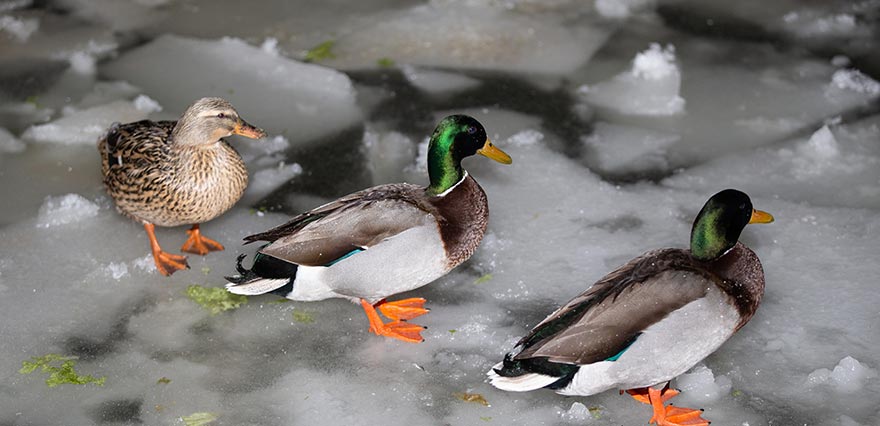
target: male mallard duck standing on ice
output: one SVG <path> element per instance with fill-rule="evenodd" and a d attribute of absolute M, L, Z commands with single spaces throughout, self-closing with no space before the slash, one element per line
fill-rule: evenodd
<path fill-rule="evenodd" d="M 481 241 L 488 223 L 488 203 L 484 191 L 461 166 L 462 159 L 478 153 L 504 164 L 511 164 L 510 157 L 491 143 L 482 125 L 471 116 L 453 115 L 443 119 L 436 128 L 430 140 L 427 159 L 430 184 L 427 188 L 405 183 L 380 185 L 348 195 L 295 217 L 287 223 L 262 233 L 246 237 L 245 241 L 270 241 L 255 256 L 252 269 L 246 270 L 240 265 L 244 255 L 238 258 L 238 276 L 228 278 L 228 290 L 235 294 L 254 295 L 272 292 L 297 301 L 313 301 L 336 297 L 348 299 L 361 305 L 369 319 L 371 332 L 409 342 L 421 342 L 423 327 L 405 321 L 426 313 L 423 298 L 413 298 L 392 302 L 385 301 L 386 297 L 420 287 L 444 275 L 471 256 Z M 393 321 L 385 325 L 376 312 L 376 308 Z"/>
<path fill-rule="evenodd" d="M 158 271 L 165 276 L 188 267 L 185 256 L 170 254 L 161 249 L 154 232 L 154 225 L 170 227 L 193 223 L 187 242 L 182 247 L 183 251 L 204 255 L 210 251 L 223 250 L 223 245 L 200 234 L 199 223 L 213 219 L 232 207 L 242 195 L 248 180 L 247 170 L 240 156 L 223 138 L 236 134 L 255 139 L 265 137 L 265 132 L 243 121 L 229 102 L 220 98 L 203 98 L 190 105 L 178 121 L 142 121 L 124 124 L 115 123 L 97 143 L 102 163 L 103 181 L 119 212 L 143 224 L 149 237 L 153 256 Z"/>
<path fill-rule="evenodd" d="M 690 249 L 662 249 L 648 252 L 610 273 L 540 323 L 499 363 L 488 374 L 493 385 L 506 391 L 527 391 L 546 387 L 564 395 L 593 395 L 613 388 L 626 389 L 636 400 L 653 405 L 654 417 L 649 421 L 664 426 L 691 425 L 708 425 L 697 410 L 662 405 L 679 392 L 666 388 L 659 390 L 650 387 L 668 381 L 685 372 L 714 351 L 750 320 L 760 303 L 764 290 L 764 275 L 760 261 L 753 251 L 737 241 L 746 224 L 773 222 L 771 214 L 754 209 L 748 196 L 740 191 L 729 189 L 717 193 L 708 200 L 696 218 L 692 228 Z"/>

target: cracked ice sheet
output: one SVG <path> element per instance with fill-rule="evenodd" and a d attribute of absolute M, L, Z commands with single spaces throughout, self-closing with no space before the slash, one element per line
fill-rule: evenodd
<path fill-rule="evenodd" d="M 817 125 L 830 118 L 868 105 L 880 96 L 872 91 L 870 82 L 858 84 L 841 83 L 842 77 L 859 75 L 854 73 L 840 74 L 840 70 L 830 64 L 792 55 L 782 55 L 767 46 L 750 45 L 734 42 L 721 42 L 708 45 L 704 40 L 673 41 L 682 76 L 680 96 L 688 103 L 684 114 L 666 118 L 640 115 L 637 110 L 616 110 L 598 109 L 597 114 L 600 119 L 618 125 L 646 129 L 669 135 L 680 135 L 680 140 L 657 151 L 656 155 L 666 161 L 656 162 L 655 171 L 665 171 L 700 163 L 743 148 L 755 147 L 782 140 Z M 624 51 L 635 45 L 641 52 L 647 48 L 650 42 L 641 42 L 636 38 L 610 39 L 610 45 L 617 43 Z M 631 66 L 632 57 L 625 62 L 620 58 L 602 57 L 602 62 L 608 61 L 625 70 Z M 653 96 L 651 92 L 626 96 Z M 581 89 L 582 96 L 588 98 L 590 91 Z M 622 106 L 632 101 L 621 101 Z"/>
<path fill-rule="evenodd" d="M 102 68 L 108 75 L 125 80 L 143 89 L 168 110 L 181 111 L 196 99 L 205 96 L 220 96 L 230 101 L 243 118 L 273 134 L 283 134 L 293 144 L 302 144 L 344 130 L 361 122 L 362 114 L 355 104 L 355 92 L 347 75 L 326 67 L 294 61 L 250 45 L 239 39 L 201 40 L 165 35 L 142 47 L 132 50 Z M 169 62 L 177 63 L 170 71 L 166 66 Z M 176 61 L 176 57 L 187 57 L 187 62 Z"/>
<path fill-rule="evenodd" d="M 767 197 L 778 197 L 793 201 L 804 202 L 814 205 L 859 207 L 880 209 L 880 146 L 877 142 L 880 138 L 880 116 L 875 116 L 850 124 L 830 127 L 824 126 L 807 137 L 794 138 L 783 143 L 722 157 L 689 169 L 665 180 L 664 184 L 672 187 L 693 190 L 705 190 L 716 187 L 719 181 L 752 194 Z"/>
<path fill-rule="evenodd" d="M 336 57 L 325 61 L 329 65 L 343 69 L 376 68 L 380 59 L 389 58 L 398 63 L 426 66 L 558 75 L 567 73 L 583 65 L 604 42 L 611 31 L 600 26 L 567 26 L 561 18 L 553 16 L 529 16 L 491 7 L 433 4 L 429 4 L 394 13 L 384 13 L 365 18 L 335 43 L 333 51 Z"/>

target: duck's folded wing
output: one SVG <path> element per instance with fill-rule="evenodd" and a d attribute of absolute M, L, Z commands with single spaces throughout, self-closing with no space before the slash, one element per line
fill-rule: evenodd
<path fill-rule="evenodd" d="M 396 184 L 381 186 L 350 195 L 298 216 L 289 222 L 266 232 L 245 238 L 249 240 L 269 240 L 273 242 L 259 251 L 265 254 L 300 265 L 315 266 L 329 265 L 355 251 L 366 249 L 406 230 L 420 226 L 437 226 L 433 216 L 420 200 L 423 188 L 414 185 Z"/>
<path fill-rule="evenodd" d="M 535 327 L 531 333 L 520 341 L 522 349 L 513 359 L 545 358 L 552 362 L 583 365 L 610 359 L 618 355 L 637 339 L 640 333 L 672 312 L 693 301 L 705 296 L 712 279 L 682 250 L 669 249 L 650 252 L 630 262 L 609 274 L 585 292 L 569 302 Z"/>

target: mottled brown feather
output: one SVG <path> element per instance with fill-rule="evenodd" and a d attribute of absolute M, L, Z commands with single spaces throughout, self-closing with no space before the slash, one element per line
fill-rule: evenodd
<path fill-rule="evenodd" d="M 171 135 L 177 121 L 144 121 L 124 124 L 114 124 L 105 136 L 98 141 L 98 148 L 102 162 L 103 182 L 108 192 L 115 202 L 119 212 L 140 222 L 147 222 L 162 226 L 175 226 L 205 222 L 216 217 L 232 207 L 242 195 L 248 180 L 246 168 L 236 150 L 223 140 L 216 143 L 184 146 L 176 145 Z"/>

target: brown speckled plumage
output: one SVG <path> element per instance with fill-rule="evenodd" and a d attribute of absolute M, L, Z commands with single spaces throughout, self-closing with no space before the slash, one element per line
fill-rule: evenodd
<path fill-rule="evenodd" d="M 218 216 L 233 206 L 243 193 L 248 181 L 247 171 L 241 158 L 234 148 L 224 141 L 206 145 L 178 146 L 170 136 L 177 121 L 166 121 L 154 122 L 145 120 L 115 126 L 99 141 L 98 148 L 101 156 L 104 185 L 115 202 L 119 212 L 140 222 L 146 222 L 168 227 L 205 222 Z"/>
<path fill-rule="evenodd" d="M 185 257 L 163 252 L 154 234 L 154 225 L 170 227 L 188 224 L 194 224 L 188 232 L 190 237 L 180 250 L 203 255 L 213 250 L 224 250 L 222 245 L 201 235 L 198 224 L 213 219 L 232 207 L 242 195 L 247 185 L 247 171 L 241 157 L 223 138 L 233 134 L 254 138 L 266 136 L 264 132 L 243 121 L 228 102 L 220 98 L 201 98 L 186 109 L 180 120 L 155 122 L 147 120 L 124 124 L 115 123 L 98 142 L 98 150 L 101 158 L 103 181 L 119 212 L 143 224 L 150 240 L 151 248 L 157 268 L 165 276 L 177 270 L 188 268 Z"/>

